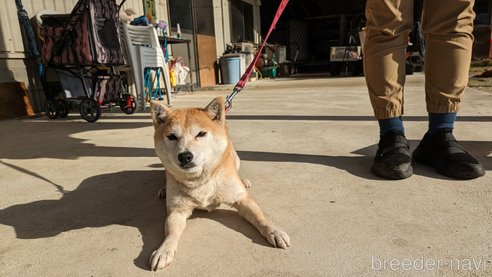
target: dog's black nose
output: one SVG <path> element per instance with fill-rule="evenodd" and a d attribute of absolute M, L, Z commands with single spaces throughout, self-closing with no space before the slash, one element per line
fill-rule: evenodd
<path fill-rule="evenodd" d="M 179 154 L 178 155 L 178 161 L 183 165 L 187 165 L 192 161 L 194 157 L 192 153 L 188 151 L 184 152 L 183 152 Z"/>

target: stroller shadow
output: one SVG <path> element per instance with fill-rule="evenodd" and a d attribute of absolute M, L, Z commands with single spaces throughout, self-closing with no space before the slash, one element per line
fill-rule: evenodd
<path fill-rule="evenodd" d="M 124 147 L 120 146 L 116 143 L 112 146 L 99 146 L 89 142 L 82 138 L 77 138 L 74 134 L 86 132 L 106 131 L 111 130 L 118 132 L 124 130 L 131 132 L 139 132 L 143 128 L 147 128 L 151 126 L 151 122 L 99 122 L 96 124 L 90 124 L 86 122 L 74 122 L 58 120 L 47 121 L 37 120 L 28 120 L 20 121 L 14 120 L 1 126 L 7 130 L 10 128 L 16 132 L 5 132 L 0 135 L 2 142 L 6 147 L 0 148 L 0 157 L 4 159 L 16 159 L 20 160 L 25 159 L 48 158 L 73 160 L 82 157 L 155 157 L 155 153 L 150 142 L 149 148 L 133 147 Z M 15 146 L 22 142 L 26 145 L 42 145 L 42 147 L 30 147 L 28 151 L 20 150 Z M 33 137 L 32 130 L 37 130 L 35 137 Z M 35 144 L 30 143 L 35 138 Z"/>

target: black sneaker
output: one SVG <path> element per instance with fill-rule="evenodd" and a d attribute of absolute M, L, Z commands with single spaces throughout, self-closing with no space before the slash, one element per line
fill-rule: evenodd
<path fill-rule="evenodd" d="M 372 172 L 378 176 L 388 179 L 392 179 L 395 180 L 408 178 L 412 175 L 413 171 L 411 164 L 411 156 L 409 148 L 409 144 L 403 133 L 400 132 L 396 133 L 392 133 L 382 136 L 381 137 L 378 145 L 378 149 L 372 167 Z"/>
<path fill-rule="evenodd" d="M 471 154 L 467 152 L 463 146 L 458 143 L 452 133 L 452 129 L 440 129 L 436 134 L 430 135 L 426 133 L 423 139 L 413 153 L 413 159 L 417 162 L 434 168 L 440 174 L 456 179 L 473 179 L 484 175 L 485 172 L 482 166 Z"/>

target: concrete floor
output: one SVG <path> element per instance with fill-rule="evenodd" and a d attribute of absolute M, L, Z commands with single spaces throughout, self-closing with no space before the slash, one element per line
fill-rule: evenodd
<path fill-rule="evenodd" d="M 492 276 L 492 93 L 469 89 L 456 126 L 455 134 L 483 164 L 487 171 L 486 176 L 472 181 L 454 181 L 436 174 L 432 169 L 416 164 L 412 178 L 399 181 L 383 180 L 372 175 L 370 169 L 378 138 L 377 123 L 373 118 L 363 78 L 317 79 L 268 80 L 252 83 L 238 95 L 228 116 L 229 130 L 242 161 L 241 175 L 252 181 L 252 193 L 269 218 L 289 234 L 293 245 L 289 250 L 273 249 L 249 223 L 225 206 L 211 213 L 197 211 L 189 221 L 178 248 L 177 258 L 169 268 L 156 273 L 149 272 L 148 261 L 150 254 L 162 242 L 165 210 L 164 203 L 155 197 L 163 182 L 163 169 L 153 151 L 153 131 L 149 115 L 145 113 L 131 115 L 103 112 L 102 118 L 95 124 L 85 123 L 75 111 L 67 120 L 49 120 L 45 118 L 0 121 L 0 276 L 338 276 Z M 422 74 L 407 78 L 405 127 L 413 150 L 427 129 Z M 204 106 L 214 97 L 229 94 L 226 89 L 176 96 L 175 107 Z"/>

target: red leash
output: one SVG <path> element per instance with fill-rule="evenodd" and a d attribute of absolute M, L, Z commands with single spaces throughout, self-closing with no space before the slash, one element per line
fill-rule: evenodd
<path fill-rule="evenodd" d="M 270 35 L 274 29 L 280 17 L 288 3 L 289 0 L 283 0 L 280 4 L 266 36 L 256 54 L 247 69 L 233 89 L 232 93 L 226 97 L 225 106 L 227 112 L 232 108 L 232 101 L 235 96 L 243 89 L 247 82 L 263 50 Z"/>

